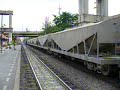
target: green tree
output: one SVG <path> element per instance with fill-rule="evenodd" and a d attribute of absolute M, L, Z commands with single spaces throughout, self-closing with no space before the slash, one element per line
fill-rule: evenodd
<path fill-rule="evenodd" d="M 62 29 L 63 30 L 67 28 L 71 28 L 71 27 L 79 25 L 78 24 L 78 14 L 73 14 L 66 12 L 64 12 L 59 16 L 54 15 L 54 20 L 53 21 L 57 27 Z"/>
<path fill-rule="evenodd" d="M 58 32 L 62 30 L 63 29 L 59 28 L 55 25 L 50 25 L 42 29 L 45 30 L 40 34 L 42 35 L 52 33 Z"/>
<path fill-rule="evenodd" d="M 71 14 L 67 12 L 63 12 L 61 15 L 57 16 L 58 15 L 52 15 L 54 16 L 53 23 L 54 23 L 53 25 L 50 21 L 49 23 L 48 21 L 43 24 L 44 27 L 42 28 L 43 30 L 44 31 L 39 34 L 41 35 L 45 35 L 46 34 L 58 32 L 67 29 L 65 28 L 70 28 L 74 26 L 78 26 L 78 14 Z"/>
<path fill-rule="evenodd" d="M 42 29 L 44 30 L 43 34 L 47 34 L 51 33 L 52 28 L 51 30 L 52 27 L 52 24 L 49 22 L 46 23 L 45 21 L 44 27 Z"/>

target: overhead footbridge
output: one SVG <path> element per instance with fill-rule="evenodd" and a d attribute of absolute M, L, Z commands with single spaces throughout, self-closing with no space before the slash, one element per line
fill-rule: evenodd
<path fill-rule="evenodd" d="M 16 36 L 21 37 L 38 37 L 40 35 L 40 31 L 13 31 L 13 36 L 16 37 Z"/>

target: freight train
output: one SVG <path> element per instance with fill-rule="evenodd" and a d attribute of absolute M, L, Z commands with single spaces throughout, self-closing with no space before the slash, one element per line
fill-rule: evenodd
<path fill-rule="evenodd" d="M 117 16 L 112 16 L 110 17 L 106 20 L 96 23 L 92 23 L 77 27 L 65 30 L 60 32 L 48 34 L 49 35 L 40 36 L 36 38 L 30 39 L 27 42 L 27 44 L 38 47 L 47 51 L 55 55 L 59 55 L 60 56 L 62 55 L 67 56 L 72 58 L 77 59 L 83 62 L 86 67 L 91 70 L 97 71 L 98 73 L 102 73 L 103 75 L 107 75 L 111 72 L 109 71 L 116 71 L 120 65 L 120 25 L 120 15 L 115 15 Z"/>

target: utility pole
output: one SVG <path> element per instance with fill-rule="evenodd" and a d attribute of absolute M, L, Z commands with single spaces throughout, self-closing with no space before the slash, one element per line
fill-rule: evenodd
<path fill-rule="evenodd" d="M 59 9 L 58 15 L 59 14 L 60 15 L 62 7 L 61 9 L 60 4 L 58 9 Z"/>

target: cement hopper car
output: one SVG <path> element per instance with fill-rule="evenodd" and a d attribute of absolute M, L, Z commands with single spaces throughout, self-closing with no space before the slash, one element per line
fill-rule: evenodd
<path fill-rule="evenodd" d="M 87 68 L 98 72 L 98 73 L 102 73 L 104 75 L 108 75 L 111 69 L 116 68 L 119 66 L 120 62 L 120 55 L 119 57 L 120 51 L 120 15 L 118 15 L 108 18 L 110 19 L 97 23 L 88 24 L 83 26 L 74 28 L 60 32 L 44 36 L 40 37 L 40 39 L 38 36 L 38 39 L 41 44 L 41 48 L 48 49 L 52 52 L 57 54 L 60 55 L 64 55 L 69 56 L 73 58 L 77 58 L 82 61 L 83 61 Z M 44 40 L 43 38 L 44 37 Z"/>

